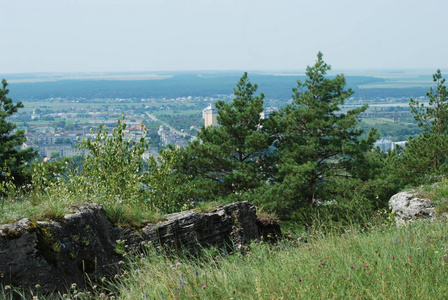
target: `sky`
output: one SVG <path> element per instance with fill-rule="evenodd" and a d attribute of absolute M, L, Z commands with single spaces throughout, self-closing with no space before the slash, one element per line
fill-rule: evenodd
<path fill-rule="evenodd" d="M 6 0 L 0 0 L 0 74 L 44 72 L 145 72 L 187 70 L 304 70 L 306 66 L 314 64 L 317 52 L 322 51 L 325 60 L 335 70 L 360 69 L 448 69 L 448 38 L 446 32 L 448 28 L 448 1 L 444 0 L 238 0 Z"/>

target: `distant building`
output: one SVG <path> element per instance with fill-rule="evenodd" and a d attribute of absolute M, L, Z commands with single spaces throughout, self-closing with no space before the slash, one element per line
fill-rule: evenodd
<path fill-rule="evenodd" d="M 55 134 L 55 130 L 56 131 L 54 127 L 37 127 L 33 130 L 37 133 L 45 134 L 48 133 Z"/>
<path fill-rule="evenodd" d="M 374 143 L 374 147 L 379 147 L 382 152 L 387 152 L 390 148 L 391 150 L 392 145 L 392 141 L 389 139 L 385 138 L 381 138 Z"/>
<path fill-rule="evenodd" d="M 33 109 L 31 117 L 32 120 L 35 120 L 40 118 L 40 115 L 38 114 L 36 114 L 36 110 L 34 109 Z"/>
<path fill-rule="evenodd" d="M 162 125 L 160 125 L 158 132 L 161 141 L 163 146 L 172 145 L 173 145 L 179 148 L 187 146 L 189 141 L 188 139 L 188 135 L 184 136 L 178 134 L 174 132 L 171 132 L 169 128 L 166 128 Z"/>
<path fill-rule="evenodd" d="M 61 157 L 71 157 L 79 155 L 85 155 L 89 153 L 90 152 L 86 149 L 77 149 L 77 148 L 70 145 L 48 145 L 44 146 L 39 146 L 37 149 L 40 156 L 45 157 L 53 157 L 55 154 Z"/>
<path fill-rule="evenodd" d="M 143 158 L 145 159 L 149 159 L 150 157 L 154 157 L 156 159 L 160 156 L 159 151 L 160 150 L 156 147 L 151 147 L 153 148 L 148 148 L 146 152 L 143 154 Z"/>
<path fill-rule="evenodd" d="M 379 147 L 381 151 L 386 152 L 390 151 L 389 150 L 393 151 L 397 146 L 400 146 L 402 148 L 406 148 L 406 145 L 407 141 L 392 142 L 391 140 L 384 138 L 382 138 L 380 139 L 374 143 L 374 147 Z"/>
<path fill-rule="evenodd" d="M 212 106 L 212 104 L 211 103 L 208 107 L 204 108 L 202 112 L 202 116 L 204 120 L 204 125 L 205 127 L 212 126 L 216 126 L 218 125 L 217 116 L 217 109 Z"/>
<path fill-rule="evenodd" d="M 275 107 L 268 107 L 260 114 L 262 115 L 260 115 L 262 119 L 267 119 L 270 115 L 270 114 L 274 112 L 278 112 L 279 110 L 279 108 Z"/>
<path fill-rule="evenodd" d="M 400 146 L 402 148 L 406 148 L 406 145 L 407 141 L 400 141 L 398 142 L 393 142 L 392 145 L 391 149 L 393 150 L 398 146 Z"/>
<path fill-rule="evenodd" d="M 212 126 L 218 126 L 217 115 L 217 110 L 211 103 L 209 106 L 203 109 L 202 114 L 204 121 L 204 125 L 205 127 Z M 268 107 L 260 113 L 260 119 L 267 119 L 271 113 L 279 110 L 278 108 L 274 107 Z"/>

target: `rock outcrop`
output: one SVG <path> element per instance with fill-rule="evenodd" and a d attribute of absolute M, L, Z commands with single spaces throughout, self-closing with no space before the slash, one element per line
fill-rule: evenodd
<path fill-rule="evenodd" d="M 214 246 L 220 247 L 235 244 L 244 244 L 262 237 L 274 237 L 280 234 L 279 224 L 267 224 L 257 219 L 255 206 L 247 202 L 240 202 L 218 207 L 207 213 L 188 211 L 166 215 L 166 220 L 157 224 L 148 224 L 144 228 L 133 230 L 112 224 L 99 204 L 89 203 L 73 208 L 73 213 L 66 215 L 62 222 L 37 222 L 27 219 L 23 219 L 13 224 L 0 225 L 0 283 L 32 288 L 39 284 L 41 291 L 63 291 L 72 284 L 87 288 L 91 280 L 104 277 L 110 278 L 119 271 L 119 263 L 123 258 L 123 249 L 140 250 L 148 241 L 154 245 L 158 244 L 185 251 L 195 252 L 199 246 L 203 247 Z"/>
<path fill-rule="evenodd" d="M 393 195 L 389 201 L 389 205 L 394 215 L 397 224 L 401 224 L 407 221 L 422 218 L 433 218 L 435 215 L 435 209 L 431 200 L 426 198 L 421 197 L 416 191 L 406 191 Z"/>

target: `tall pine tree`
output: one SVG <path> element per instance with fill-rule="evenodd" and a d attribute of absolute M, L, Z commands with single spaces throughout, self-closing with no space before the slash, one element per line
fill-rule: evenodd
<path fill-rule="evenodd" d="M 216 102 L 218 126 L 203 127 L 198 134 L 198 139 L 181 151 L 181 162 L 179 170 L 194 177 L 199 184 L 197 188 L 208 188 L 213 195 L 227 195 L 246 191 L 257 187 L 266 181 L 266 176 L 267 150 L 270 144 L 269 136 L 265 129 L 262 118 L 264 94 L 256 95 L 258 85 L 250 83 L 246 72 L 244 73 L 234 90 L 235 97 L 231 103 L 220 101 Z"/>
<path fill-rule="evenodd" d="M 366 110 L 367 105 L 344 113 L 340 112 L 341 104 L 354 93 L 351 89 L 345 89 L 345 79 L 342 74 L 332 78 L 324 76 L 332 68 L 324 62 L 322 53 L 318 53 L 315 65 L 306 69 L 307 78 L 304 82 L 298 81 L 297 87 L 293 89 L 293 103 L 287 106 L 271 120 L 276 124 L 269 127 L 276 127 L 278 132 L 276 146 L 280 155 L 279 170 L 270 193 L 272 198 L 276 199 L 278 209 L 287 213 L 295 210 L 303 206 L 314 205 L 318 201 L 325 200 L 324 192 L 334 178 L 352 176 L 356 172 L 355 167 L 366 152 L 372 149 L 373 144 L 377 137 L 375 131 L 371 132 L 365 140 L 359 139 L 363 131 L 356 128 L 359 114 Z"/>
<path fill-rule="evenodd" d="M 403 166 L 402 172 L 409 183 L 416 183 L 421 180 L 427 175 L 434 174 L 444 174 L 448 169 L 447 157 L 448 155 L 448 93 L 445 82 L 440 70 L 437 70 L 433 77 L 433 81 L 436 85 L 435 90 L 432 86 L 426 95 L 428 102 L 427 104 L 411 98 L 409 103 L 410 107 L 418 126 L 424 129 L 424 132 L 417 137 L 408 141 L 403 156 L 402 162 Z"/>
<path fill-rule="evenodd" d="M 14 179 L 14 183 L 19 184 L 24 184 L 27 180 L 27 176 L 25 170 L 25 163 L 29 162 L 36 154 L 36 151 L 30 148 L 22 150 L 19 147 L 27 140 L 23 130 L 16 130 L 16 125 L 8 121 L 7 118 L 17 112 L 19 108 L 23 107 L 22 101 L 14 104 L 12 99 L 7 96 L 9 92 L 7 88 L 7 82 L 4 78 L 2 81 L 2 87 L 0 90 L 0 168 L 5 171 L 0 172 L 0 182 L 8 179 L 1 175 L 5 172 L 10 173 Z"/>

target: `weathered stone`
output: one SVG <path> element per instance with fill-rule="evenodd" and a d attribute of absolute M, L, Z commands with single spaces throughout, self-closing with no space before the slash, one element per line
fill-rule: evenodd
<path fill-rule="evenodd" d="M 221 247 L 232 243 L 243 244 L 259 238 L 265 235 L 266 230 L 257 219 L 255 206 L 247 202 L 239 202 L 219 207 L 207 213 L 188 211 L 166 215 L 166 221 L 155 224 L 149 224 L 140 230 L 125 229 L 110 222 L 100 204 L 89 203 L 73 208 L 73 213 L 66 215 L 62 222 L 33 222 L 28 219 L 23 219 L 13 224 L 0 225 L 0 283 L 32 288 L 39 284 L 41 291 L 47 292 L 55 290 L 62 291 L 75 282 L 79 288 L 88 288 L 89 281 L 104 277 L 111 277 L 119 271 L 118 266 L 124 255 L 119 246 L 126 245 L 128 249 L 141 249 L 149 242 L 155 245 L 166 245 L 175 249 L 186 250 L 194 253 L 198 246 L 204 247 L 211 246 Z M 278 230 L 274 234 L 281 234 Z"/>
<path fill-rule="evenodd" d="M 217 246 L 218 248 L 230 243 L 243 244 L 260 237 L 259 231 L 256 222 L 256 214 L 255 207 L 251 204 L 247 202 L 239 202 L 219 207 L 207 213 L 202 213 L 189 211 L 166 215 L 167 221 L 161 222 L 157 224 L 150 224 L 143 228 L 142 233 L 142 238 L 153 242 L 157 244 L 164 244 L 176 249 L 185 249 L 194 252 L 196 247 Z"/>
<path fill-rule="evenodd" d="M 420 218 L 433 218 L 435 215 L 435 210 L 432 201 L 429 199 L 420 197 L 416 191 L 412 190 L 398 193 L 391 197 L 389 201 L 389 205 L 391 209 L 394 214 L 397 224 L 401 224 L 406 221 L 413 220 Z"/>
<path fill-rule="evenodd" d="M 4 273 L 2 283 L 31 288 L 39 283 L 41 291 L 62 290 L 73 283 L 84 288 L 87 282 L 85 274 L 92 278 L 114 274 L 117 272 L 116 264 L 122 257 L 115 252 L 115 240 L 119 238 L 119 233 L 106 217 L 101 205 L 90 203 L 76 208 L 75 213 L 66 215 L 63 222 L 32 222 L 27 219 L 23 219 L 13 225 L 0 225 L 0 272 Z"/>

